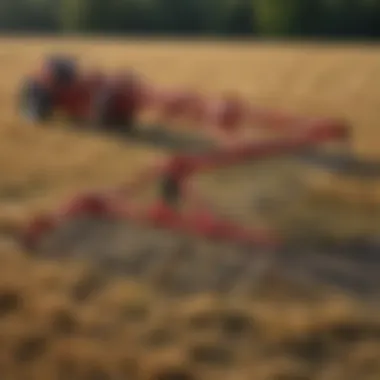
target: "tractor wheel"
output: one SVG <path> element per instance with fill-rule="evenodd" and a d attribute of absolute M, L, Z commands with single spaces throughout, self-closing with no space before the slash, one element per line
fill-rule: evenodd
<path fill-rule="evenodd" d="M 52 97 L 49 91 L 38 83 L 32 80 L 24 83 L 21 89 L 19 100 L 19 111 L 22 117 L 26 119 L 27 121 L 35 123 L 38 122 L 44 122 L 50 119 L 52 115 L 53 111 L 53 104 Z"/>
<path fill-rule="evenodd" d="M 112 93 L 112 91 L 108 91 L 104 90 L 96 98 L 94 102 L 92 120 L 93 125 L 98 129 L 119 132 L 129 133 L 133 132 L 134 122 L 134 113 L 132 112 L 128 114 L 125 112 L 118 112 L 115 108 L 115 101 L 117 95 Z"/>

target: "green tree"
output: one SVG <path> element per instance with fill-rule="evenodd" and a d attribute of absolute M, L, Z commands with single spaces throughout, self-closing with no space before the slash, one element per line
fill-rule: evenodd
<path fill-rule="evenodd" d="M 353 37 L 365 36 L 372 37 L 379 35 L 380 23 L 380 2 L 377 0 L 325 0 L 324 22 L 323 22 L 325 34 L 348 38 Z"/>
<path fill-rule="evenodd" d="M 0 3 L 0 30 L 15 31 L 57 31 L 58 28 L 56 15 L 57 13 L 54 7 L 54 3 L 49 0 L 2 0 Z"/>
<path fill-rule="evenodd" d="M 60 6 L 58 12 L 58 17 L 60 29 L 64 32 L 77 32 L 85 30 L 86 26 L 87 9 L 87 5 L 86 0 L 60 0 Z"/>
<path fill-rule="evenodd" d="M 202 0 L 156 0 L 156 12 L 158 30 L 167 33 L 192 34 L 197 34 L 204 30 L 204 21 Z"/>
<path fill-rule="evenodd" d="M 115 30 L 122 31 L 144 33 L 151 33 L 157 30 L 158 21 L 157 18 L 157 5 L 155 1 L 151 0 L 121 0 L 116 8 L 112 20 Z"/>
<path fill-rule="evenodd" d="M 100 0 L 86 0 L 85 15 L 85 25 L 86 29 L 92 32 L 109 32 L 110 29 L 112 29 L 112 18 L 115 13 L 115 0 L 106 0 L 108 1 Z"/>
<path fill-rule="evenodd" d="M 308 34 L 312 34 L 317 28 L 318 20 L 320 20 L 322 9 L 321 3 L 317 0 L 253 0 L 253 8 L 255 16 L 257 29 L 260 34 L 272 36 L 284 36 Z"/>
<path fill-rule="evenodd" d="M 227 34 L 238 35 L 248 35 L 254 32 L 256 27 L 255 22 L 254 11 L 254 7 L 251 0 L 239 0 L 230 5 L 230 9 L 225 18 L 225 31 Z"/>
<path fill-rule="evenodd" d="M 380 36 L 380 0 L 174 0 L 0 0 L 0 31 L 44 31 L 118 33 L 162 33 L 174 35 L 179 34 L 249 35 L 254 34 L 279 37 L 296 36 L 316 36 L 347 38 L 363 37 L 368 38 L 376 38 Z"/>

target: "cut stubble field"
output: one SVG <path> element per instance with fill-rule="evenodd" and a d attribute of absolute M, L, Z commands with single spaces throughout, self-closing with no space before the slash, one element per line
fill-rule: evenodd
<path fill-rule="evenodd" d="M 207 293 L 183 298 L 162 297 L 149 287 L 109 278 L 86 264 L 45 262 L 26 256 L 6 238 L 9 232 L 37 210 L 50 209 L 77 191 L 120 184 L 157 158 L 165 156 L 166 151 L 108 137 L 83 134 L 60 127 L 58 122 L 34 129 L 18 119 L 15 102 L 20 79 L 37 65 L 47 53 L 66 52 L 77 55 L 85 66 L 112 69 L 133 67 L 158 84 L 193 87 L 214 96 L 225 90 L 235 90 L 257 104 L 308 114 L 346 118 L 353 127 L 354 150 L 360 155 L 379 158 L 380 76 L 380 48 L 374 46 L 306 45 L 243 43 L 75 39 L 33 38 L 0 38 L 0 174 L 0 233 L 2 237 L 0 257 L 0 378 L 39 379 L 59 378 L 57 373 L 72 379 L 122 379 L 127 378 L 165 380 L 218 379 L 297 380 L 317 379 L 324 380 L 377 379 L 380 373 L 380 330 L 378 310 L 369 305 L 359 307 L 359 301 L 342 295 L 316 296 L 312 298 L 288 284 L 269 279 L 248 303 L 246 299 L 219 298 Z M 357 223 L 359 213 L 368 213 L 363 205 L 338 205 L 337 199 L 320 196 L 311 207 L 299 204 L 293 195 L 290 208 L 288 198 L 279 197 L 278 188 L 286 183 L 288 192 L 292 193 L 296 182 L 282 177 L 289 168 L 284 160 L 281 172 L 263 166 L 265 182 L 257 184 L 263 194 L 277 189 L 278 206 L 284 210 L 276 222 L 281 228 L 313 209 L 349 208 L 338 223 L 347 226 L 343 230 L 371 228 L 368 217 L 365 223 Z M 306 181 L 321 193 L 348 186 L 344 179 L 333 179 L 318 170 L 308 171 L 301 169 Z M 212 196 L 221 183 L 212 179 L 204 184 Z M 380 212 L 371 214 L 370 223 L 377 222 Z M 231 181 L 226 189 L 241 194 Z M 256 187 L 252 180 L 246 188 Z M 324 214 L 319 212 L 318 218 L 323 220 Z"/>

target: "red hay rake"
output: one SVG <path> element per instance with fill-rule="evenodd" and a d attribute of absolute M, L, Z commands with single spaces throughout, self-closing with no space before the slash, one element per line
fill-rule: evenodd
<path fill-rule="evenodd" d="M 184 202 L 193 195 L 184 189 L 186 184 L 193 175 L 199 172 L 210 171 L 219 167 L 232 166 L 248 160 L 257 160 L 275 156 L 293 153 L 298 150 L 310 149 L 326 142 L 347 142 L 348 131 L 345 125 L 338 123 L 316 121 L 312 124 L 307 124 L 308 128 L 288 138 L 273 139 L 265 142 L 251 142 L 230 147 L 221 148 L 211 152 L 195 155 L 177 155 L 170 158 L 166 164 L 150 168 L 142 176 L 142 181 L 151 180 L 157 178 L 162 182 L 158 202 L 144 210 L 137 208 L 130 197 L 134 184 L 111 190 L 109 193 L 84 195 L 78 197 L 56 213 L 51 216 L 38 216 L 31 224 L 26 234 L 26 242 L 29 247 L 35 246 L 42 234 L 68 218 L 78 217 L 82 215 L 114 219 L 125 218 L 152 225 L 208 238 L 220 240 L 230 240 L 241 244 L 266 246 L 272 248 L 279 243 L 272 233 L 258 232 L 226 221 L 208 211 L 205 202 L 201 200 L 202 210 L 191 210 L 190 214 L 183 213 L 171 204 L 172 198 L 165 188 L 166 183 L 173 187 L 176 196 L 175 202 Z M 285 117 L 278 117 L 282 122 Z"/>
<path fill-rule="evenodd" d="M 257 272 L 264 273 L 262 266 L 258 265 L 257 257 L 261 257 L 265 269 L 287 244 L 278 231 L 258 226 L 247 225 L 227 216 L 222 216 L 194 187 L 195 178 L 199 173 L 210 172 L 219 168 L 238 165 L 242 163 L 313 150 L 328 143 L 346 146 L 350 141 L 350 131 L 346 123 L 330 119 L 320 119 L 297 116 L 252 106 L 236 97 L 225 97 L 219 100 L 207 100 L 192 92 L 164 91 L 139 81 L 133 92 L 122 80 L 116 81 L 103 81 L 122 89 L 121 100 L 131 99 L 131 94 L 137 97 L 133 100 L 134 108 L 121 102 L 115 105 L 114 110 L 125 109 L 133 113 L 133 120 L 148 110 L 156 112 L 161 120 L 169 121 L 184 116 L 196 125 L 203 125 L 200 135 L 217 137 L 216 148 L 200 153 L 177 154 L 169 158 L 166 163 L 150 168 L 134 181 L 114 189 L 77 196 L 54 213 L 35 216 L 23 232 L 22 241 L 27 248 L 48 256 L 98 258 L 104 268 L 108 266 L 136 276 L 143 276 L 174 291 L 201 289 L 232 290 L 244 283 L 246 290 L 257 281 Z M 240 138 L 247 127 L 251 128 L 269 129 L 271 138 L 250 140 L 246 137 Z M 374 271 L 372 262 L 359 276 L 360 281 L 371 279 L 372 288 L 379 284 L 378 275 L 371 277 L 369 273 Z M 331 262 L 322 260 L 320 255 L 310 265 L 328 272 Z M 70 113 L 70 102 L 78 105 L 78 95 L 59 105 Z M 342 271 L 352 276 L 354 268 L 348 264 L 342 266 Z M 91 114 L 91 102 L 86 105 L 83 113 Z M 146 189 L 152 189 L 148 196 L 142 196 Z"/>

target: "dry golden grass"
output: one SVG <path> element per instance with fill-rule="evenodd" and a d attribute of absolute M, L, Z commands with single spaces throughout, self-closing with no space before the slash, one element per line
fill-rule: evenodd
<path fill-rule="evenodd" d="M 27 259 L 13 248 L 4 247 L 0 256 L 0 377 L 16 379 L 112 379 L 127 378 L 165 380 L 210 379 L 305 380 L 309 379 L 332 380 L 374 380 L 380 378 L 380 330 L 378 314 L 344 298 L 334 298 L 307 302 L 279 298 L 275 289 L 252 302 L 221 300 L 207 295 L 176 301 L 163 298 L 149 289 L 122 282 L 104 285 L 97 274 L 91 281 L 92 270 L 75 263 L 64 266 Z M 380 51 L 377 47 L 307 46 L 286 46 L 251 44 L 214 43 L 85 41 L 64 39 L 18 39 L 2 38 L 0 42 L 0 69 L 3 77 L 0 86 L 0 142 L 0 227 L 2 232 L 37 209 L 51 207 L 74 191 L 119 183 L 164 152 L 54 128 L 32 129 L 21 123 L 15 112 L 14 101 L 19 81 L 47 53 L 62 51 L 78 54 L 86 64 L 112 68 L 133 66 L 158 83 L 193 86 L 213 94 L 225 89 L 235 89 L 257 103 L 320 115 L 344 116 L 353 124 L 355 150 L 362 155 L 378 156 L 378 121 L 380 114 Z M 87 279 L 87 286 L 79 285 Z"/>
<path fill-rule="evenodd" d="M 165 298 L 152 290 L 130 282 L 115 280 L 111 282 L 95 269 L 79 263 L 62 264 L 37 261 L 10 250 L 1 253 L 0 302 L 0 377 L 7 379 L 134 379 L 138 380 L 183 379 L 289 379 L 352 380 L 357 379 L 376 380 L 380 372 L 380 326 L 377 311 L 341 296 L 331 296 L 310 300 L 293 298 L 271 285 L 270 293 L 263 287 L 254 300 L 219 298 L 206 294 L 179 299 Z"/>

